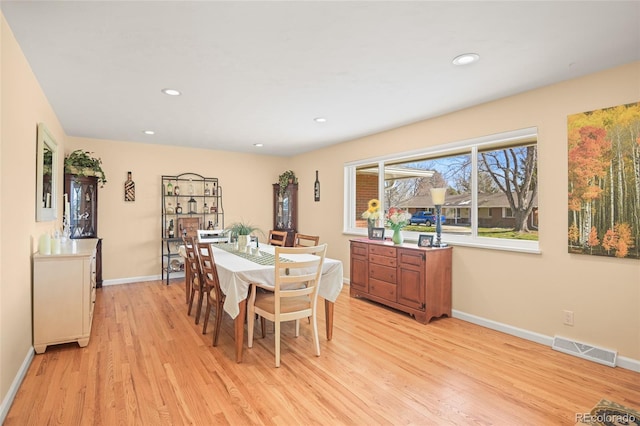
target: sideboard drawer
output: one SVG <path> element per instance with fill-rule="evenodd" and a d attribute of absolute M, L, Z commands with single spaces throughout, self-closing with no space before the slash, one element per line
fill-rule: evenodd
<path fill-rule="evenodd" d="M 397 261 L 396 257 L 391 257 L 378 255 L 374 254 L 370 254 L 369 256 L 369 260 L 372 264 L 376 264 L 395 268 L 397 265 Z"/>
<path fill-rule="evenodd" d="M 370 256 L 371 254 L 395 258 L 396 256 L 396 248 L 391 246 L 379 245 L 369 245 L 369 252 Z"/>
<path fill-rule="evenodd" d="M 369 277 L 372 278 L 388 282 L 394 284 L 396 283 L 397 272 L 397 268 L 378 265 L 370 263 L 369 268 Z"/>
<path fill-rule="evenodd" d="M 369 284 L 369 294 L 383 298 L 395 302 L 397 297 L 397 286 L 393 284 L 387 282 L 381 281 L 374 279 L 370 279 Z"/>

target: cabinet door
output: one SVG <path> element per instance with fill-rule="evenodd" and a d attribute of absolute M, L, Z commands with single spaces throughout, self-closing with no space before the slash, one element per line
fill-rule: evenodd
<path fill-rule="evenodd" d="M 89 177 L 65 174 L 65 193 L 67 193 L 69 198 L 70 216 L 70 230 L 71 238 L 97 238 L 97 224 L 98 202 L 97 177 Z"/>
<path fill-rule="evenodd" d="M 397 301 L 401 304 L 416 309 L 425 310 L 425 255 L 421 250 L 398 249 L 398 270 Z"/>
<path fill-rule="evenodd" d="M 293 246 L 293 241 L 295 233 L 297 230 L 297 194 L 298 184 L 289 184 L 281 194 L 279 184 L 273 184 L 274 206 L 274 220 L 273 229 L 287 232 L 288 233 L 285 245 L 288 246 Z"/>
<path fill-rule="evenodd" d="M 354 289 L 365 293 L 369 292 L 368 277 L 367 245 L 362 244 L 352 243 L 351 249 L 350 270 L 350 286 Z"/>

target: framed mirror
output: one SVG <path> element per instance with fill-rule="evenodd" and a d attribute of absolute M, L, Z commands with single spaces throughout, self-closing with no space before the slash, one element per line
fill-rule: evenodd
<path fill-rule="evenodd" d="M 52 221 L 56 219 L 57 204 L 58 170 L 58 160 L 57 143 L 45 127 L 43 123 L 39 123 L 37 130 L 36 198 L 36 221 Z"/>

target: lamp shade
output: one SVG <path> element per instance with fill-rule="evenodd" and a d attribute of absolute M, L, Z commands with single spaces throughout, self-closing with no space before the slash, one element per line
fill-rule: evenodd
<path fill-rule="evenodd" d="M 443 205 L 445 200 L 446 188 L 431 188 L 431 194 L 434 205 Z"/>

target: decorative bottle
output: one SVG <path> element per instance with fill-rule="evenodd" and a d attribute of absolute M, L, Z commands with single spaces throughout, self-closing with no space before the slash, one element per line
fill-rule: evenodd
<path fill-rule="evenodd" d="M 316 178 L 314 184 L 314 201 L 318 202 L 319 200 L 320 202 L 320 184 L 318 176 L 318 170 L 316 170 Z"/>
<path fill-rule="evenodd" d="M 124 195 L 125 201 L 129 202 L 130 201 L 135 201 L 135 184 L 132 179 L 132 173 L 130 170 L 127 174 L 127 179 L 124 185 L 124 190 L 125 194 Z"/>
<path fill-rule="evenodd" d="M 177 204 L 176 210 L 176 214 L 182 214 L 182 208 L 179 202 Z"/>
<path fill-rule="evenodd" d="M 209 213 L 209 209 L 207 204 L 205 201 L 203 209 L 203 213 Z"/>
<path fill-rule="evenodd" d="M 167 186 L 167 194 L 168 196 L 172 196 L 173 194 L 173 186 L 171 182 L 169 182 Z"/>
<path fill-rule="evenodd" d="M 214 228 L 214 226 L 212 221 L 209 221 L 208 223 L 207 230 L 213 230 Z"/>
<path fill-rule="evenodd" d="M 169 214 L 174 214 L 175 212 L 175 210 L 171 202 L 169 201 L 166 209 L 166 213 Z"/>
<path fill-rule="evenodd" d="M 176 183 L 176 186 L 174 188 L 174 193 L 176 196 L 180 195 L 180 189 L 178 185 Z"/>
<path fill-rule="evenodd" d="M 168 237 L 170 238 L 174 238 L 175 236 L 174 226 L 173 219 L 171 219 L 169 224 L 168 233 Z"/>
<path fill-rule="evenodd" d="M 205 183 L 204 195 L 206 196 L 210 196 L 210 191 L 209 184 L 207 183 Z"/>

